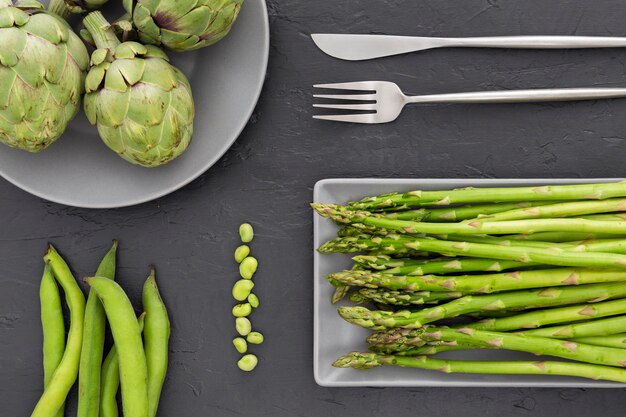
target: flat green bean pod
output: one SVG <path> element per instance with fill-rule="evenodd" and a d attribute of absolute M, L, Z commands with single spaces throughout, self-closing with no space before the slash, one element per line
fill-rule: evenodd
<path fill-rule="evenodd" d="M 133 307 L 123 290 L 115 281 L 101 277 L 93 277 L 84 279 L 97 294 L 103 304 L 117 350 L 119 361 L 119 369 L 121 388 L 123 411 L 124 417 L 148 417 L 148 398 L 146 357 L 143 346 L 140 327 L 136 319 Z"/>
<path fill-rule="evenodd" d="M 157 411 L 160 395 L 167 370 L 168 360 L 168 345 L 170 333 L 170 324 L 166 307 L 163 302 L 158 289 L 155 278 L 155 272 L 153 268 L 150 275 L 144 284 L 142 296 L 142 302 L 146 315 L 143 334 L 148 373 L 148 395 L 149 417 L 154 417 Z"/>
<path fill-rule="evenodd" d="M 43 356 L 44 378 L 44 389 L 48 386 L 54 372 L 61 361 L 65 350 L 65 326 L 59 290 L 51 270 L 50 266 L 46 263 L 40 286 L 41 319 L 43 334 Z M 64 405 L 62 405 L 57 414 L 57 417 L 63 417 L 64 413 Z"/>
<path fill-rule="evenodd" d="M 84 334 L 81 353 L 79 373 L 77 417 L 99 417 L 101 368 L 104 346 L 106 319 L 103 306 L 94 291 L 90 291 L 85 310 L 84 329 Z M 95 275 L 113 280 L 115 276 L 117 241 L 114 241 L 112 246 L 102 260 Z"/>
<path fill-rule="evenodd" d="M 63 289 L 69 309 L 70 317 L 70 327 L 65 351 L 63 357 L 33 411 L 30 417 L 54 417 L 63 405 L 71 388 L 77 379 L 83 335 L 85 298 L 67 264 L 51 244 L 44 259 L 51 267 L 54 277 Z"/>

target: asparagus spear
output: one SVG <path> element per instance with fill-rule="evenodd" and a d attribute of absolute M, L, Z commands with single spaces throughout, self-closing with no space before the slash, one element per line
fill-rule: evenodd
<path fill-rule="evenodd" d="M 566 286 L 607 282 L 626 281 L 626 271 L 599 270 L 566 268 L 557 268 L 553 269 L 520 271 L 480 275 L 440 276 L 433 275 L 417 276 L 398 276 L 369 271 L 349 270 L 329 274 L 328 278 L 346 285 L 373 288 L 385 288 L 395 290 L 461 292 L 465 294 L 485 294 L 495 292 L 547 287 Z"/>
<path fill-rule="evenodd" d="M 446 318 L 452 318 L 471 313 L 485 311 L 497 311 L 515 309 L 528 309 L 558 306 L 589 302 L 597 302 L 614 298 L 626 297 L 626 282 L 621 282 L 601 284 L 593 284 L 569 287 L 550 287 L 541 289 L 517 291 L 477 296 L 468 295 L 443 304 L 415 312 L 405 311 L 391 312 L 370 310 L 361 306 L 349 307 L 339 307 L 338 312 L 342 318 L 351 323 L 367 328 L 378 330 L 395 327 L 412 328 L 420 328 L 426 324 Z M 544 329 L 536 329 L 528 332 L 537 332 Z M 549 336 L 544 334 L 536 335 Z"/>
<path fill-rule="evenodd" d="M 538 355 L 547 355 L 584 362 L 602 365 L 626 367 L 626 350 L 608 347 L 596 346 L 544 337 L 478 330 L 467 328 L 452 329 L 443 327 L 412 330 L 404 329 L 396 329 L 388 331 L 375 333 L 367 339 L 370 344 L 384 345 L 389 349 L 400 351 L 405 350 L 413 345 L 422 346 L 427 342 L 436 341 L 442 341 L 473 344 L 481 348 L 492 348 L 510 350 L 532 353 Z"/>
<path fill-rule="evenodd" d="M 539 248 L 495 245 L 464 242 L 447 241 L 430 238 L 420 238 L 407 236 L 391 235 L 386 237 L 377 237 L 365 238 L 361 237 L 345 238 L 338 238 L 325 243 L 318 249 L 320 253 L 351 253 L 369 250 L 383 250 L 389 253 L 397 252 L 402 253 L 407 250 L 435 252 L 439 253 L 493 259 L 511 260 L 527 264 L 532 263 L 539 263 L 553 265 L 583 267 L 614 268 L 626 268 L 626 256 L 617 254 L 599 252 L 593 253 L 553 250 Z"/>
<path fill-rule="evenodd" d="M 419 291 L 396 291 L 384 289 L 378 289 L 362 288 L 352 294 L 350 299 L 354 302 L 361 304 L 368 302 L 374 302 L 382 304 L 396 305 L 401 306 L 420 305 L 434 303 L 441 301 L 446 301 L 461 297 L 464 294 L 457 292 L 441 292 Z"/>
<path fill-rule="evenodd" d="M 592 220 L 616 221 L 622 221 L 626 220 L 626 212 L 614 212 L 616 213 L 601 214 L 597 214 L 581 216 L 580 217 L 585 219 Z"/>
<path fill-rule="evenodd" d="M 626 370 L 614 367 L 569 362 L 551 361 L 467 361 L 438 359 L 426 356 L 419 356 L 415 357 L 382 355 L 370 352 L 361 353 L 353 352 L 336 360 L 332 365 L 339 368 L 366 369 L 386 365 L 434 370 L 449 373 L 509 374 L 549 375 L 573 376 L 599 380 L 599 379 L 626 383 Z"/>
<path fill-rule="evenodd" d="M 575 338 L 571 339 L 573 341 L 579 343 L 583 343 L 591 345 L 603 346 L 619 348 L 626 348 L 626 333 L 620 333 L 618 334 L 602 336 L 595 336 Z"/>
<path fill-rule="evenodd" d="M 626 197 L 626 182 L 621 182 L 609 183 L 565 185 L 495 188 L 474 188 L 470 187 L 452 190 L 434 191 L 428 191 L 418 190 L 405 193 L 393 193 L 371 197 L 367 197 L 357 202 L 352 202 L 347 205 L 352 209 L 363 210 L 377 210 L 398 209 L 436 205 L 443 206 L 460 203 L 483 203 L 525 201 L 583 200 L 600 200 L 615 197 Z"/>
<path fill-rule="evenodd" d="M 480 330 L 502 331 L 506 331 L 522 329 L 533 329 L 538 327 L 561 323 L 588 320 L 604 317 L 626 314 L 626 299 L 618 299 L 616 300 L 599 302 L 592 304 L 586 304 L 539 310 L 501 318 L 492 318 L 465 325 L 464 326 Z"/>
<path fill-rule="evenodd" d="M 613 334 L 622 333 L 626 332 L 626 314 L 621 316 L 611 317 L 577 323 L 572 323 L 558 326 L 546 327 L 518 332 L 526 335 L 535 336 L 550 337 L 560 339 L 566 339 L 582 337 L 599 336 L 605 336 Z"/>
<path fill-rule="evenodd" d="M 538 241 L 559 243 L 566 242 L 584 241 L 594 239 L 612 238 L 616 237 L 612 234 L 587 233 L 581 232 L 540 232 L 538 233 L 526 233 L 500 236 L 503 238 L 518 241 L 525 241 L 529 240 Z"/>
<path fill-rule="evenodd" d="M 599 213 L 616 212 L 626 210 L 626 199 L 622 198 L 609 199 L 596 201 L 574 201 L 536 207 L 524 208 L 491 214 L 485 215 L 481 215 L 470 221 L 480 221 L 485 222 L 504 221 L 528 219 L 572 217 Z M 601 220 L 594 217 L 593 220 Z"/>
<path fill-rule="evenodd" d="M 507 234 L 552 231 L 621 234 L 626 234 L 626 221 L 598 221 L 572 218 L 554 219 L 535 219 L 492 222 L 475 221 L 458 223 L 431 223 L 389 219 L 363 211 L 356 211 L 334 204 L 327 204 L 313 203 L 312 207 L 321 215 L 342 224 L 350 224 L 356 227 L 362 225 L 368 228 L 372 227 L 398 231 L 403 233 L 414 234 L 458 234 L 462 235 L 485 234 Z M 626 182 L 622 185 L 626 190 Z"/>

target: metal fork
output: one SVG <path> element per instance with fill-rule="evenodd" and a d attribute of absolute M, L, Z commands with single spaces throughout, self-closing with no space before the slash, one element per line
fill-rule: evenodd
<path fill-rule="evenodd" d="M 417 103 L 425 104 L 444 103 L 505 103 L 528 102 L 544 102 L 586 100 L 626 97 L 626 88 L 575 88 L 492 91 L 410 96 L 405 95 L 395 83 L 383 81 L 364 81 L 360 82 L 325 84 L 314 85 L 315 88 L 360 91 L 360 94 L 315 94 L 314 98 L 342 100 L 365 101 L 373 101 L 373 103 L 354 104 L 314 104 L 313 107 L 341 110 L 353 110 L 358 112 L 351 114 L 327 115 L 314 115 L 313 118 L 333 121 L 372 124 L 386 123 L 394 121 L 399 115 L 406 104 Z"/>

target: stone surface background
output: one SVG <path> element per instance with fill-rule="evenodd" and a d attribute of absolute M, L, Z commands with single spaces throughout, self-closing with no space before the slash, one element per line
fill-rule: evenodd
<path fill-rule="evenodd" d="M 334 417 L 433 414 L 440 416 L 613 416 L 623 412 L 626 398 L 622 390 L 530 389 L 329 389 L 316 386 L 312 375 L 312 217 L 308 206 L 316 180 L 331 177 L 624 177 L 626 100 L 549 104 L 430 106 L 409 108 L 394 124 L 374 126 L 336 124 L 311 120 L 312 83 L 381 79 L 397 82 L 409 93 L 432 93 L 541 87 L 626 86 L 626 50 L 548 51 L 470 50 L 439 50 L 361 63 L 337 61 L 318 51 L 307 35 L 313 32 L 340 32 L 459 36 L 551 34 L 625 36 L 626 7 L 620 0 L 522 0 L 516 1 L 494 0 L 270 0 L 271 52 L 267 81 L 258 107 L 241 137 L 219 163 L 191 185 L 158 201 L 119 210 L 93 211 L 55 205 L 31 196 L 2 180 L 0 185 L 0 416 L 14 417 L 28 416 L 40 393 L 42 376 L 38 289 L 42 266 L 39 260 L 50 240 L 67 256 L 78 276 L 91 274 L 113 238 L 120 239 L 119 279 L 138 306 L 141 285 L 152 262 L 157 266 L 162 292 L 172 314 L 171 362 L 159 416 L 167 416 Z M 254 349 L 261 359 L 257 372 L 245 375 L 236 369 L 237 354 L 231 346 L 232 328 L 230 289 L 238 273 L 231 254 L 237 243 L 237 226 L 243 221 L 253 222 L 257 235 L 252 248 L 261 265 L 256 280 L 262 304 L 252 321 L 266 336 L 266 343 Z M 68 415 L 75 414 L 75 392 L 68 405 Z"/>

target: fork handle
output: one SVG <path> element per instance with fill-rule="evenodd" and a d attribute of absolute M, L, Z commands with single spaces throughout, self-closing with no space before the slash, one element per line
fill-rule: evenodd
<path fill-rule="evenodd" d="M 588 100 L 614 98 L 626 97 L 626 88 L 564 88 L 560 89 L 539 89 L 473 92 L 442 94 L 431 95 L 409 96 L 406 97 L 406 103 L 504 103 L 527 102 L 573 101 L 578 100 Z"/>
<path fill-rule="evenodd" d="M 626 37 L 620 37 L 571 36 L 499 36 L 497 37 L 446 38 L 437 38 L 442 42 L 444 47 L 465 47 L 498 48 L 533 49 L 573 49 L 596 48 L 613 48 L 626 47 Z"/>

